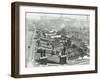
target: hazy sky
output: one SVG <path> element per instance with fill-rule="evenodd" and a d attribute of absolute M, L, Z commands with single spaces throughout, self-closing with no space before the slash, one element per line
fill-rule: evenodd
<path fill-rule="evenodd" d="M 45 17 L 45 19 L 52 19 L 52 18 L 56 19 L 60 17 L 66 17 L 64 18 L 68 17 L 66 18 L 78 19 L 87 20 L 88 18 L 88 16 L 84 15 L 74 15 L 76 14 L 70 15 L 71 14 L 67 15 L 69 14 L 64 15 L 58 14 L 50 14 L 36 13 L 26 13 L 26 19 L 35 20 L 40 20 L 41 17 Z"/>

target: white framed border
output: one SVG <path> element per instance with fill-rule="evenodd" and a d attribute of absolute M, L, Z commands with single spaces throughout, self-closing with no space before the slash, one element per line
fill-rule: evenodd
<path fill-rule="evenodd" d="M 19 45 L 20 44 L 19 59 L 20 59 L 19 64 L 20 65 L 19 68 L 20 69 L 19 72 L 20 70 L 19 74 L 31 74 L 35 73 L 33 74 L 48 73 L 63 72 L 69 72 L 80 71 L 84 71 L 95 70 L 95 10 L 81 9 L 65 8 L 67 9 L 63 8 L 59 8 L 49 7 L 45 7 L 29 6 L 20 6 L 19 9 L 20 10 L 19 13 L 20 11 L 19 15 L 20 13 L 19 19 L 20 23 L 19 26 L 20 30 L 19 28 L 20 32 L 20 41 Z M 91 53 L 90 58 L 90 64 L 88 65 L 81 65 L 65 66 L 61 66 L 45 67 L 37 67 L 29 68 L 25 68 L 25 12 L 39 12 L 54 13 L 62 13 L 66 14 L 64 13 L 71 14 L 81 14 L 90 15 L 90 55 Z"/>

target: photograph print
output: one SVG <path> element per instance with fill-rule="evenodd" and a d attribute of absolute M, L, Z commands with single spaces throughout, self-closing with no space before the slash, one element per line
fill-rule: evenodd
<path fill-rule="evenodd" d="M 16 2 L 12 3 L 12 41 L 12 45 L 11 68 L 11 76 L 16 78 L 23 77 L 35 77 L 46 76 L 65 75 L 78 74 L 93 73 L 97 73 L 97 48 L 98 50 L 97 43 L 97 15 L 97 7 L 95 6 L 85 6 L 56 4 L 33 3 L 22 2 Z"/>
<path fill-rule="evenodd" d="M 90 63 L 90 43 L 89 45 L 90 37 L 90 30 L 89 32 L 90 24 L 90 17 L 89 15 L 79 14 L 59 14 L 41 13 L 36 13 L 26 12 L 25 15 L 26 22 L 25 25 L 25 67 L 29 68 L 32 67 L 37 67 L 57 66 L 61 66 L 66 65 L 64 66 L 82 65 L 89 65 Z"/>

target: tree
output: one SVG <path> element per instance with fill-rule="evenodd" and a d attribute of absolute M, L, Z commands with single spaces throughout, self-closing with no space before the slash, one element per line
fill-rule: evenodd
<path fill-rule="evenodd" d="M 68 48 L 71 47 L 72 43 L 71 39 L 69 38 L 67 41 L 67 46 Z"/>
<path fill-rule="evenodd" d="M 83 42 L 82 41 L 80 47 L 82 48 L 84 53 L 85 53 L 85 55 L 89 56 L 88 51 L 89 53 L 89 47 L 88 49 L 87 45 Z"/>
<path fill-rule="evenodd" d="M 79 47 L 78 52 L 79 50 L 79 56 L 82 57 L 82 60 L 83 58 L 86 54 L 83 50 L 83 49 Z"/>
<path fill-rule="evenodd" d="M 40 40 L 37 40 L 36 43 L 37 43 L 37 47 L 40 47 L 41 45 L 41 44 Z"/>

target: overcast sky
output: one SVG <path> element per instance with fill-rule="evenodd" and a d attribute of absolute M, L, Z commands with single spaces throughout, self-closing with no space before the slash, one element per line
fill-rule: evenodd
<path fill-rule="evenodd" d="M 73 15 L 68 14 L 64 15 L 58 14 L 51 14 L 37 13 L 26 13 L 26 19 L 35 20 L 40 20 L 41 17 L 45 17 L 45 19 L 52 19 L 52 18 L 56 19 L 60 17 L 69 18 L 82 20 L 80 19 L 85 20 L 86 20 L 90 17 L 89 16 L 83 15 L 77 15 L 73 14 Z"/>

